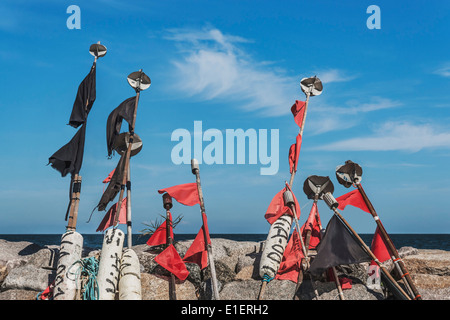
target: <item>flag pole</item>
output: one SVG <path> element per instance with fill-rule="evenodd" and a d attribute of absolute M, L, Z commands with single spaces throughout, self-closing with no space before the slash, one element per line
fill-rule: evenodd
<path fill-rule="evenodd" d="M 394 255 L 393 261 L 397 268 L 400 268 L 401 277 L 406 283 L 406 287 L 412 291 L 413 300 L 422 300 L 422 298 L 414 284 L 410 275 L 403 261 L 400 257 L 397 250 L 394 245 L 391 239 L 386 231 L 373 206 L 363 188 L 360 182 L 356 183 L 357 188 L 361 194 L 363 199 L 376 223 L 385 241 L 389 248 L 389 251 Z"/>
<path fill-rule="evenodd" d="M 128 145 L 126 152 L 125 159 L 124 169 L 121 186 L 119 197 L 118 206 L 118 210 L 116 210 L 116 214 L 114 218 L 114 223 L 112 224 L 116 227 L 117 227 L 120 215 L 121 209 L 121 205 L 123 198 L 125 188 L 127 181 L 128 174 L 130 163 L 130 159 L 131 149 L 133 141 L 135 123 L 138 103 L 140 93 L 138 90 L 136 93 L 136 99 L 134 111 L 133 116 L 132 124 L 130 128 L 131 130 Z"/>
<path fill-rule="evenodd" d="M 127 193 L 126 217 L 127 223 L 127 246 L 130 250 L 132 247 L 132 224 L 131 213 L 132 215 L 131 206 L 131 179 L 130 168 L 130 164 L 128 165 L 127 176 L 127 181 L 126 185 Z"/>
<path fill-rule="evenodd" d="M 77 220 L 79 205 L 81 189 L 82 177 L 76 172 L 72 177 L 70 182 L 71 196 L 70 201 L 69 208 L 67 212 L 69 217 L 68 218 L 68 224 L 66 228 L 67 231 L 76 231 Z M 89 50 L 90 54 L 94 56 L 94 60 L 92 68 L 96 68 L 97 59 L 104 56 L 106 53 L 106 47 L 100 44 L 99 40 L 96 44 L 91 45 Z M 88 96 L 85 106 L 85 110 L 88 107 L 90 99 Z M 87 119 L 82 125 L 86 127 Z M 67 220 L 67 214 L 66 216 L 66 222 Z"/>
<path fill-rule="evenodd" d="M 75 231 L 76 229 L 77 220 L 79 204 L 80 199 L 81 187 L 82 178 L 79 174 L 74 174 L 73 179 L 71 179 L 71 199 L 69 213 L 68 224 L 66 228 L 67 231 Z"/>
<path fill-rule="evenodd" d="M 310 95 L 320 95 L 323 88 L 321 83 L 319 79 L 315 76 L 310 78 L 304 78 L 300 81 L 300 85 L 302 90 L 306 95 L 304 116 L 303 117 L 301 126 L 299 130 L 300 137 L 302 137 L 304 129 L 306 117 L 307 110 L 309 102 Z M 258 300 L 262 300 L 268 282 L 267 279 L 263 279 L 258 296 Z M 297 170 L 295 162 L 294 166 L 290 176 L 289 187 L 291 188 L 293 184 L 294 178 Z M 312 78 L 312 84 L 310 81 Z M 298 161 L 298 159 L 295 160 Z M 317 83 L 317 88 L 316 86 Z"/>
<path fill-rule="evenodd" d="M 403 281 L 411 296 L 415 300 L 422 300 L 422 298 L 414 284 L 410 275 L 403 261 L 400 257 L 390 237 L 384 227 L 374 207 L 370 201 L 361 184 L 362 169 L 358 164 L 349 160 L 345 162 L 345 165 L 336 167 L 336 175 L 338 182 L 348 188 L 351 185 L 356 186 L 364 201 L 379 229 L 383 238 L 385 244 L 387 244 L 391 257 L 391 259 L 399 272 Z"/>
<path fill-rule="evenodd" d="M 301 126 L 299 130 L 299 133 L 302 138 L 303 134 L 305 123 L 307 112 L 308 105 L 309 103 L 309 99 L 311 94 L 312 88 L 306 93 L 305 108 L 304 115 L 303 117 Z M 295 162 L 293 168 L 290 178 L 289 185 L 291 187 L 292 187 L 295 175 L 297 170 L 297 166 Z M 296 161 L 298 161 L 297 158 Z"/>
<path fill-rule="evenodd" d="M 345 298 L 343 292 L 337 273 L 335 266 L 331 267 L 335 282 L 338 292 L 340 300 L 345 300 Z M 316 208 L 317 209 L 314 215 L 315 215 L 315 219 L 318 224 L 320 230 L 324 229 L 323 228 L 323 227 L 320 221 L 319 221 L 317 213 L 318 213 L 318 209 Z M 314 204 L 315 202 L 316 206 L 319 198 L 317 193 L 314 199 Z M 310 237 L 307 237 L 307 248 L 309 247 Z M 311 234 L 311 230 L 307 230 L 307 233 Z M 321 237 L 321 232 L 320 234 L 320 239 Z"/>
<path fill-rule="evenodd" d="M 338 292 L 340 300 L 345 300 L 345 298 L 343 292 L 337 273 L 335 266 L 331 267 L 333 274 L 335 282 Z M 319 220 L 317 214 L 318 211 L 316 211 L 315 216 L 315 218 L 319 226 L 319 229 L 322 230 L 322 225 Z M 316 199 L 315 198 L 315 202 L 317 205 L 318 196 L 316 201 Z M 308 240 L 308 247 L 309 245 L 309 238 Z M 308 229 L 309 233 L 312 233 L 309 231 Z M 320 237 L 321 239 L 321 235 L 320 233 Z"/>
<path fill-rule="evenodd" d="M 167 246 L 169 246 L 173 244 L 173 240 L 171 236 L 171 229 L 173 228 L 172 221 L 170 217 L 171 215 L 170 210 L 173 206 L 172 202 L 172 198 L 168 193 L 164 193 L 162 197 L 163 199 L 163 207 L 165 208 L 166 212 L 166 242 Z M 177 300 L 176 294 L 176 290 L 175 275 L 171 272 L 170 271 L 169 290 L 169 299 L 172 300 Z"/>
<path fill-rule="evenodd" d="M 329 178 L 330 177 L 314 176 L 310 176 L 305 180 L 303 189 L 308 198 L 309 199 L 313 199 L 313 208 L 315 208 L 314 213 L 314 219 L 317 223 L 321 231 L 323 228 L 318 215 L 318 210 L 317 206 L 318 200 L 322 197 L 325 192 L 334 190 L 334 188 Z M 333 274 L 335 275 L 335 283 L 338 290 L 340 299 L 345 301 L 343 294 L 342 289 L 337 277 L 336 269 L 332 267 Z M 309 247 L 311 234 L 311 230 L 307 229 L 305 237 L 305 249 L 308 253 Z M 297 284 L 296 292 L 297 292 L 301 282 L 299 273 L 299 280 Z M 308 217 L 307 222 L 310 220 L 312 212 L 312 208 Z M 321 241 L 321 233 L 319 233 L 319 237 Z"/>
<path fill-rule="evenodd" d="M 303 268 L 303 260 L 305 261 L 306 267 L 308 270 L 310 266 L 309 259 L 307 249 L 306 250 L 305 246 L 298 221 L 297 216 L 294 199 L 291 190 L 286 190 L 283 195 L 285 206 L 289 207 L 293 213 L 293 217 L 295 222 L 295 226 L 297 230 L 299 236 L 299 240 L 304 257 L 304 259 L 301 259 L 300 262 Z M 319 300 L 318 296 L 319 296 L 317 289 L 313 286 L 314 292 L 317 301 L 318 300 Z M 311 277 L 311 284 L 313 284 L 313 281 Z M 295 291 L 296 293 L 298 288 L 297 287 Z M 299 278 L 300 276 L 300 271 L 299 273 Z"/>
<path fill-rule="evenodd" d="M 345 300 L 341 286 L 339 280 L 337 276 L 337 272 L 335 267 L 331 267 L 335 281 L 336 287 L 337 288 L 340 300 Z M 311 234 L 311 230 L 308 229 L 306 232 L 304 244 L 306 253 L 307 255 L 309 251 L 310 238 Z M 295 292 L 297 292 L 303 279 L 303 271 L 304 270 L 300 269 L 296 287 Z M 320 231 L 321 229 L 322 231 L 322 225 L 319 220 L 318 218 L 317 211 L 317 207 L 314 213 L 314 218 L 317 223 L 318 223 Z M 318 200 L 319 198 L 317 193 L 314 199 L 313 205 L 317 205 Z"/>
<path fill-rule="evenodd" d="M 206 215 L 205 210 L 204 200 L 202 191 L 200 178 L 199 165 L 197 159 L 191 159 L 191 168 L 192 172 L 196 177 L 196 181 L 199 198 L 201 211 L 202 215 L 202 224 L 203 222 L 202 228 L 204 236 L 206 249 L 207 249 L 208 258 L 210 266 L 212 283 L 213 299 L 215 300 L 219 300 L 219 293 L 216 275 L 213 253 L 212 249 L 212 245 L 206 241 L 209 237 L 206 232 L 205 226 L 205 222 L 204 216 Z"/>
<path fill-rule="evenodd" d="M 124 169 L 118 203 L 118 209 L 114 218 L 114 228 L 117 228 L 121 210 L 121 205 L 123 198 L 125 187 L 127 183 L 128 178 L 129 174 L 131 151 L 132 146 L 135 132 L 134 132 L 136 120 L 139 97 L 140 97 L 140 91 L 148 88 L 151 82 L 149 77 L 141 69 L 137 72 L 134 72 L 129 75 L 127 79 L 130 85 L 135 89 L 136 93 L 135 106 L 131 126 L 130 126 L 128 146 L 126 151 Z M 131 226 L 131 221 L 127 221 L 127 225 Z"/>
<path fill-rule="evenodd" d="M 324 194 L 323 199 L 325 202 L 339 219 L 346 227 L 351 233 L 354 238 L 358 241 L 360 246 L 371 258 L 380 268 L 391 282 L 396 288 L 400 292 L 408 299 L 406 300 L 412 300 L 409 296 L 399 285 L 389 272 L 382 264 L 370 249 L 364 242 L 356 232 L 348 223 L 339 212 L 337 209 L 338 203 L 331 193 L 332 192 L 327 192 L 329 193 Z"/>

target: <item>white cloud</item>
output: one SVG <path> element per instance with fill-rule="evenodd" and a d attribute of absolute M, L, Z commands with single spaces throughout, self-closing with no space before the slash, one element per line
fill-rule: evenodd
<path fill-rule="evenodd" d="M 344 74 L 341 70 L 335 69 L 329 69 L 331 70 L 326 70 L 315 72 L 324 84 L 328 83 L 337 82 L 345 82 L 350 81 L 356 78 L 356 76 L 354 75 L 348 75 Z"/>
<path fill-rule="evenodd" d="M 344 106 L 339 106 L 331 105 L 323 101 L 319 101 L 311 108 L 310 117 L 308 120 L 308 125 L 313 135 L 321 134 L 333 131 L 343 130 L 351 128 L 357 125 L 362 121 L 364 121 L 363 115 L 371 112 L 398 107 L 402 105 L 399 101 L 395 101 L 388 98 L 376 97 L 367 98 L 368 102 L 362 103 L 356 100 L 347 101 Z"/>
<path fill-rule="evenodd" d="M 319 104 L 316 108 L 315 106 L 316 111 L 326 113 L 331 113 L 334 115 L 352 115 L 370 112 L 397 107 L 402 105 L 402 102 L 392 100 L 388 98 L 376 97 L 367 98 L 368 102 L 362 103 L 356 100 L 351 100 L 346 102 L 344 106 L 332 106 L 325 103 Z"/>
<path fill-rule="evenodd" d="M 248 111 L 259 111 L 262 116 L 278 116 L 290 113 L 290 107 L 296 99 L 304 98 L 299 87 L 300 75 L 289 75 L 281 68 L 277 68 L 273 62 L 261 61 L 256 61 L 238 45 L 251 42 L 250 40 L 237 36 L 223 34 L 220 30 L 211 28 L 200 30 L 170 29 L 165 38 L 176 42 L 181 45 L 181 49 L 184 54 L 183 58 L 172 62 L 177 70 L 177 80 L 176 87 L 186 93 L 204 100 L 220 99 L 232 102 L 238 107 Z M 348 81 L 337 68 L 329 71 L 322 71 L 328 82 Z M 322 73 L 318 73 L 319 78 Z"/>
<path fill-rule="evenodd" d="M 423 149 L 430 148 L 450 148 L 450 132 L 439 130 L 433 124 L 421 124 L 417 125 L 405 122 L 387 122 L 379 127 L 372 136 L 348 139 L 321 146 L 314 148 L 317 150 L 340 151 L 402 151 L 417 152 Z"/>
<path fill-rule="evenodd" d="M 433 72 L 435 74 L 437 74 L 444 77 L 450 77 L 450 63 L 445 64 L 445 65 L 438 69 Z"/>

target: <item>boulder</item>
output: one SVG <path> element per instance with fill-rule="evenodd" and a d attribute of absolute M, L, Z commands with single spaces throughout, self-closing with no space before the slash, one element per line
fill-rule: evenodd
<path fill-rule="evenodd" d="M 169 284 L 167 278 L 159 277 L 155 275 L 146 273 L 141 273 L 142 296 L 142 300 L 169 300 Z M 193 284 L 186 280 L 182 283 L 178 282 L 176 285 L 176 296 L 177 300 L 197 300 L 197 290 Z"/>

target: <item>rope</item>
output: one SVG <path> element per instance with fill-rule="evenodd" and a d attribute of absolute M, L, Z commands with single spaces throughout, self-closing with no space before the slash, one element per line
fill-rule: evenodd
<path fill-rule="evenodd" d="M 68 273 L 75 275 L 76 279 L 80 276 L 86 276 L 87 278 L 86 282 L 83 288 L 83 297 L 82 295 L 83 300 L 98 300 L 99 292 L 97 279 L 96 278 L 98 273 L 99 261 L 94 257 L 89 257 L 77 261 L 73 263 L 71 267 L 68 269 Z M 82 266 L 74 273 L 70 272 L 70 270 L 75 264 L 79 264 Z"/>
<path fill-rule="evenodd" d="M 265 274 L 262 281 L 265 282 L 269 283 L 271 281 L 275 278 L 273 277 L 271 277 L 266 274 Z"/>

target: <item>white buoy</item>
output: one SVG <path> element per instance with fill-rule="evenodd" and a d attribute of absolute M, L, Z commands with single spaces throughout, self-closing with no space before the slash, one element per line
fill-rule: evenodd
<path fill-rule="evenodd" d="M 122 257 L 122 253 L 125 234 L 120 229 L 110 228 L 105 232 L 99 264 L 97 279 L 99 291 L 99 300 L 114 300 L 117 290 L 120 270 L 119 270 Z"/>
<path fill-rule="evenodd" d="M 119 300 L 141 300 L 141 286 L 140 267 L 140 263 L 138 258 L 135 252 L 131 249 L 126 249 L 123 251 L 120 269 L 119 292 Z"/>
<path fill-rule="evenodd" d="M 292 223 L 292 216 L 285 214 L 277 219 L 271 226 L 266 240 L 264 249 L 261 258 L 260 263 L 260 267 L 259 272 L 261 277 L 267 276 L 271 278 L 275 277 L 278 271 L 288 240 Z"/>
<path fill-rule="evenodd" d="M 61 243 L 57 265 L 57 269 L 53 294 L 53 300 L 75 300 L 77 290 L 80 286 L 80 277 L 78 276 L 80 265 L 78 264 L 72 265 L 77 261 L 81 259 L 83 244 L 83 239 L 82 235 L 75 231 L 68 231 L 61 236 Z"/>

